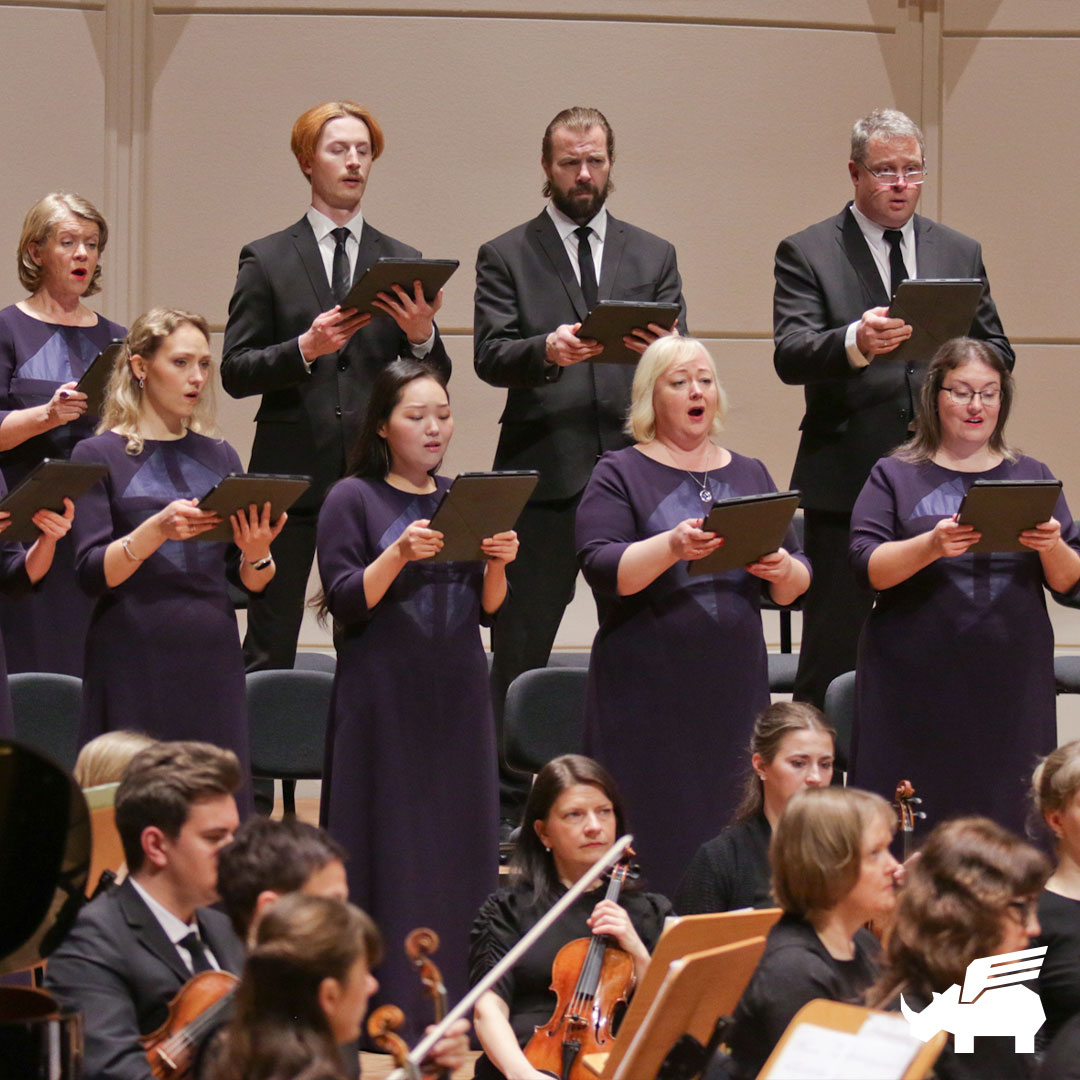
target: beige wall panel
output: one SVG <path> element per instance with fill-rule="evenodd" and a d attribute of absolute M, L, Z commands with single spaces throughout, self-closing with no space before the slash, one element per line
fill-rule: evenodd
<path fill-rule="evenodd" d="M 103 68 L 105 17 L 101 12 L 4 6 L 0 21 L 0 96 L 7 104 L 0 112 L 0 202 L 0 279 L 4 284 L 0 307 L 25 295 L 18 283 L 13 255 L 26 211 L 46 192 L 63 188 L 81 193 L 101 209 L 105 205 L 103 143 L 104 87 Z M 108 294 L 108 251 L 105 256 L 106 290 L 92 300 L 95 307 L 111 316 Z M 48 57 L 62 58 L 58 66 L 50 68 Z"/>
<path fill-rule="evenodd" d="M 1056 125 L 1062 105 L 1080 98 L 1080 38 L 973 39 L 949 38 L 943 44 L 942 163 L 932 167 L 939 176 L 943 222 L 981 240 L 996 300 L 1007 332 L 1014 337 L 1042 340 L 1080 337 L 1080 307 L 1074 302 L 1072 288 L 1076 273 L 1077 231 L 1075 213 L 1062 194 L 1080 170 L 1080 146 L 1074 138 L 1060 138 Z"/>
<path fill-rule="evenodd" d="M 675 241 L 687 285 L 692 327 L 714 333 L 769 333 L 772 253 L 779 237 L 839 209 L 849 194 L 846 141 L 852 118 L 873 105 L 915 99 L 917 65 L 897 55 L 893 34 L 586 23 L 574 28 L 576 51 L 565 49 L 566 24 L 545 21 L 312 17 L 288 18 L 255 16 L 155 16 L 152 47 L 154 91 L 149 147 L 151 300 L 188 303 L 223 322 L 241 243 L 294 221 L 305 207 L 305 187 L 286 146 L 292 119 L 312 103 L 345 92 L 371 104 L 388 132 L 388 150 L 374 168 L 364 206 L 371 222 L 437 256 L 458 256 L 464 265 L 449 287 L 441 325 L 469 332 L 472 318 L 472 268 L 478 244 L 536 213 L 540 206 L 539 140 L 546 122 L 560 107 L 579 100 L 603 105 L 617 132 L 619 193 L 611 200 L 614 213 Z M 323 59 L 327 38 L 353 44 L 366 58 L 359 74 L 346 78 L 330 73 Z M 612 66 L 580 65 L 580 55 L 620 56 L 625 78 L 612 77 Z M 409 72 L 431 72 L 429 79 L 403 77 L 402 56 Z M 177 132 L 199 132 L 180 146 Z"/>
<path fill-rule="evenodd" d="M 681 21 L 703 24 L 790 25 L 824 28 L 869 28 L 892 31 L 898 19 L 898 0 L 817 0 L 811 5 L 802 0 L 771 0 L 767 5 L 758 0 L 580 0 L 472 0 L 466 14 L 475 18 L 490 15 L 513 18 L 525 18 L 638 20 L 651 23 Z M 358 12 L 369 15 L 418 15 L 463 17 L 462 6 L 423 0 L 401 0 L 393 5 L 361 0 L 319 0 L 318 4 L 295 0 L 161 0 L 153 5 L 155 13 L 310 13 L 314 7 L 320 12 Z"/>
<path fill-rule="evenodd" d="M 1033 34 L 1080 33 L 1080 6 L 1074 0 L 962 0 L 948 0 L 943 5 L 943 29 L 946 34 Z"/>

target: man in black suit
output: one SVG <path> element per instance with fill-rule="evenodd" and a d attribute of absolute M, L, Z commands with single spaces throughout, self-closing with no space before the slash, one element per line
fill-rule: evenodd
<path fill-rule="evenodd" d="M 615 140 L 606 118 L 596 109 L 576 107 L 560 112 L 549 124 L 542 142 L 543 194 L 552 201 L 537 217 L 481 246 L 477 259 L 474 331 L 474 366 L 482 380 L 508 390 L 494 468 L 540 470 L 540 481 L 517 526 L 521 544 L 517 560 L 507 568 L 511 591 L 493 630 L 492 688 L 499 725 L 507 686 L 523 670 L 545 666 L 577 574 L 574 532 L 575 509 L 599 455 L 629 444 L 623 430 L 634 366 L 591 362 L 602 352 L 598 343 L 579 340 L 574 333 L 598 300 L 662 301 L 680 304 L 679 330 L 686 332 L 685 309 L 674 247 L 665 240 L 613 218 L 606 210 Z M 503 770 L 503 816 L 513 820 L 524 799 L 521 780 Z M 673 330 L 655 324 L 636 330 L 625 342 L 639 354 L 659 335 Z"/>
<path fill-rule="evenodd" d="M 803 385 L 806 403 L 792 485 L 802 491 L 806 530 L 805 550 L 813 566 L 813 581 L 804 600 L 803 639 L 794 697 L 821 706 L 831 678 L 855 667 L 858 635 L 874 599 L 858 586 L 846 560 L 851 511 L 874 463 L 907 438 L 925 365 L 891 361 L 888 355 L 910 336 L 913 328 L 888 314 L 890 299 L 903 278 L 981 278 L 985 287 L 969 333 L 993 346 L 1011 366 L 1015 358 L 992 300 L 978 242 L 914 213 L 926 174 L 924 139 L 916 124 L 897 110 L 878 110 L 855 122 L 848 170 L 854 186 L 854 199 L 841 213 L 781 241 L 775 257 L 774 365 L 784 383 Z"/>
<path fill-rule="evenodd" d="M 125 882 L 89 903 L 47 963 L 46 986 L 64 1007 L 83 1012 L 85 1029 L 85 1080 L 150 1080 L 151 1070 L 139 1038 L 154 1031 L 166 1020 L 169 1003 L 194 973 L 215 968 L 239 974 L 244 952 L 225 915 L 204 907 L 217 900 L 217 852 L 230 841 L 239 821 L 233 794 L 241 782 L 240 766 L 232 752 L 201 742 L 165 742 L 142 750 L 129 764 L 116 795 L 116 819 L 130 875 Z"/>
<path fill-rule="evenodd" d="M 235 398 L 261 393 L 250 471 L 312 475 L 315 483 L 290 511 L 287 525 L 275 544 L 276 575 L 272 586 L 250 600 L 245 655 L 248 670 L 292 667 L 315 544 L 316 517 L 327 488 L 343 474 L 346 457 L 362 422 L 373 381 L 384 365 L 405 354 L 429 361 L 449 377 L 450 362 L 433 321 L 443 294 L 428 304 L 417 282 L 413 294 L 395 286 L 395 295 L 382 294 L 377 316 L 340 308 L 352 282 L 382 257 L 416 258 L 420 252 L 377 231 L 364 220 L 360 207 L 371 165 L 384 149 L 383 132 L 368 110 L 348 101 L 324 103 L 304 113 L 293 127 L 292 150 L 311 187 L 311 208 L 296 224 L 243 247 L 225 335 L 221 373 L 225 390 Z"/>

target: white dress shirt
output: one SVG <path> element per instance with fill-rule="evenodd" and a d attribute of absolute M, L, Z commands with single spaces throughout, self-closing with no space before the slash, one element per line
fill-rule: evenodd
<path fill-rule="evenodd" d="M 579 239 L 575 232 L 579 225 L 559 210 L 550 202 L 546 209 L 557 230 L 565 246 L 575 276 L 580 286 L 580 268 L 578 258 L 578 247 Z M 608 217 L 606 207 L 602 207 L 587 224 L 592 231 L 589 237 L 598 286 L 599 285 Z"/>
<path fill-rule="evenodd" d="M 196 919 L 189 924 L 185 923 L 151 896 L 135 879 L 131 878 L 131 884 L 155 917 L 170 940 L 177 948 L 178 955 L 194 975 L 193 958 L 187 949 L 179 943 L 193 931 L 199 936 L 207 959 L 215 970 L 222 970 L 209 945 L 202 937 Z"/>

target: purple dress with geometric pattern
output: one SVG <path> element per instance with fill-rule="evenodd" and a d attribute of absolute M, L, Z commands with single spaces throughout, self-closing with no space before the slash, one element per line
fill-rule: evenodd
<path fill-rule="evenodd" d="M 1052 627 L 1046 610 L 1041 562 L 1036 552 L 941 557 L 900 584 L 879 592 L 860 639 L 856 688 L 857 703 L 850 782 L 891 799 L 900 779 L 912 780 L 929 825 L 959 814 L 984 814 L 1017 833 L 1023 831 L 1027 788 L 1036 758 L 1055 748 L 1057 736 Z M 867 587 L 869 557 L 880 543 L 919 536 L 958 511 L 963 495 L 976 479 L 1021 480 L 1053 478 L 1046 465 L 1025 456 L 982 473 L 960 472 L 929 462 L 914 464 L 891 457 L 877 462 L 853 510 L 850 555 L 856 573 Z M 1077 527 L 1062 496 L 1054 511 L 1065 541 L 1080 550 Z"/>
<path fill-rule="evenodd" d="M 407 562 L 374 609 L 367 606 L 363 586 L 364 569 L 416 519 L 429 518 L 450 481 L 439 477 L 433 495 L 407 494 L 382 481 L 348 477 L 329 491 L 318 521 L 318 563 L 327 605 L 336 622 L 338 655 L 322 788 L 321 822 L 347 850 L 350 898 L 374 917 L 386 940 L 386 958 L 377 971 L 383 999 L 401 1005 L 418 1035 L 431 1011 L 401 950 L 405 934 L 419 926 L 433 927 L 442 939 L 436 960 L 454 1002 L 467 991 L 469 927 L 480 905 L 497 884 L 498 816 L 497 758 L 486 661 L 480 635 L 483 568 L 480 562 L 433 563 L 429 560 Z"/>
<path fill-rule="evenodd" d="M 577 511 L 578 560 L 597 601 L 601 623 L 592 647 L 585 726 L 585 751 L 612 771 L 627 805 L 630 826 L 649 888 L 673 896 L 683 872 L 700 845 L 726 826 L 739 800 L 754 716 L 771 702 L 759 601 L 768 584 L 742 569 L 690 577 L 687 562 L 680 560 L 639 593 L 617 596 L 618 563 L 629 544 L 657 535 L 690 518 L 700 518 L 711 501 L 777 490 L 763 463 L 733 452 L 728 465 L 710 470 L 705 480 L 712 500 L 703 503 L 698 477 L 660 463 L 632 447 L 605 454 L 596 466 Z M 791 530 L 782 546 L 806 564 Z"/>
<path fill-rule="evenodd" d="M 105 583 L 104 562 L 107 545 L 128 533 L 176 498 L 202 498 L 225 474 L 245 471 L 230 444 L 189 431 L 183 438 L 169 441 L 147 440 L 140 455 L 127 454 L 125 438 L 110 431 L 77 444 L 72 460 L 107 463 L 111 471 L 80 500 L 74 525 L 77 575 L 83 588 L 97 599 L 87 637 L 80 745 L 106 731 L 131 727 L 162 739 L 201 739 L 235 751 L 246 777 L 251 772 L 243 662 L 236 618 L 227 590 L 227 577 L 238 581 L 239 551 L 232 543 L 166 540 L 126 581 L 111 589 Z M 238 800 L 245 807 L 250 794 L 246 788 Z"/>
<path fill-rule="evenodd" d="M 6 640 L 10 672 L 45 671 L 82 676 L 85 636 L 93 604 L 75 581 L 73 541 L 69 536 L 59 541 L 50 571 L 32 590 L 0 603 L 0 625 Z M 12 411 L 46 404 L 61 384 L 80 378 L 94 358 L 114 339 L 125 337 L 125 328 L 102 317 L 91 327 L 65 326 L 42 321 L 12 305 L 0 311 L 0 423 Z M 0 468 L 10 491 L 44 458 L 69 458 L 76 443 L 92 435 L 97 418 L 84 417 L 34 437 L 0 454 Z"/>

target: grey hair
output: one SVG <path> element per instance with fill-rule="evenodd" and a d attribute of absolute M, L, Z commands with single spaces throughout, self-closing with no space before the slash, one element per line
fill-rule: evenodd
<path fill-rule="evenodd" d="M 877 136 L 885 140 L 892 140 L 904 138 L 914 138 L 918 142 L 921 156 L 925 159 L 925 142 L 923 134 L 917 124 L 901 111 L 894 109 L 876 109 L 867 115 L 858 119 L 853 126 L 850 152 L 851 160 L 858 164 L 865 164 L 868 143 L 871 138 Z"/>

